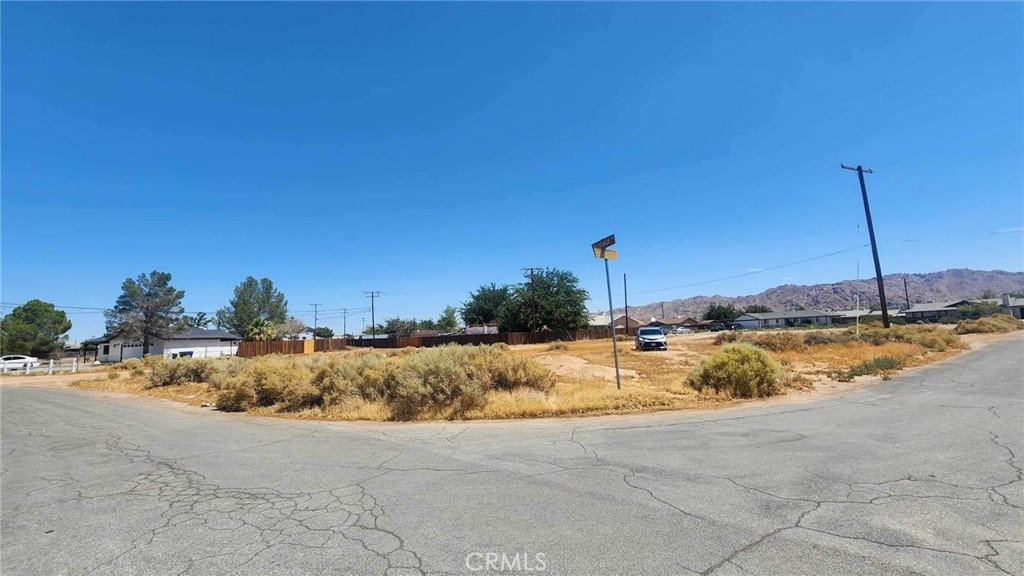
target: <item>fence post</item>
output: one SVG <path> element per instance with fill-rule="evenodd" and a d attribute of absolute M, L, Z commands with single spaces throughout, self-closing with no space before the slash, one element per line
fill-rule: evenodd
<path fill-rule="evenodd" d="M 48 370 L 48 375 L 52 375 L 53 373 L 53 360 L 52 357 L 49 361 Z"/>
<path fill-rule="evenodd" d="M 2 369 L 2 373 L 6 374 L 8 371 L 8 367 L 6 362 L 4 362 L 3 365 Z"/>
<path fill-rule="evenodd" d="M 73 373 L 77 373 L 78 365 L 78 360 L 79 359 L 75 358 L 72 364 L 72 368 L 71 372 Z"/>
<path fill-rule="evenodd" d="M 31 373 L 31 369 L 32 367 L 30 362 L 26 362 L 25 365 L 25 374 L 27 375 Z"/>

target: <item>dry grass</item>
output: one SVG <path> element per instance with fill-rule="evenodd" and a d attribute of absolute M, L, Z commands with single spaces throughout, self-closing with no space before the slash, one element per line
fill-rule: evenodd
<path fill-rule="evenodd" d="M 175 400 L 194 405 L 219 402 L 230 409 L 227 397 L 234 395 L 234 408 L 256 414 L 303 419 L 359 420 L 428 419 L 498 419 L 643 412 L 662 410 L 720 407 L 735 402 L 732 391 L 694 390 L 686 380 L 704 358 L 722 350 L 712 335 L 689 335 L 671 339 L 668 352 L 637 352 L 629 343 L 619 344 L 620 367 L 635 372 L 635 377 L 623 378 L 621 391 L 615 388 L 611 343 L 607 340 L 557 343 L 553 345 L 472 347 L 420 350 L 384 350 L 356 349 L 305 356 L 217 360 L 207 382 L 170 384 L 149 388 L 153 379 L 139 376 L 141 369 L 134 366 L 118 380 L 93 378 L 74 384 L 83 388 L 133 393 Z M 783 389 L 809 390 L 826 379 L 863 371 L 855 366 L 868 366 L 879 357 L 888 357 L 901 366 L 912 367 L 956 355 L 964 346 L 950 328 L 910 327 L 887 333 L 869 327 L 862 329 L 863 340 L 851 339 L 844 330 L 816 331 L 814 339 L 793 331 L 781 336 L 760 332 L 743 337 L 773 348 L 769 355 L 784 368 L 778 382 Z M 158 374 L 176 373 L 162 361 L 149 361 L 145 365 Z M 533 360 L 572 360 L 572 362 L 551 362 L 554 375 Z M 597 369 L 581 376 L 580 364 Z"/>
<path fill-rule="evenodd" d="M 1024 323 L 1017 319 L 1007 314 L 997 314 L 992 316 L 980 318 L 975 320 L 961 320 L 956 326 L 954 331 L 958 334 L 1003 333 L 1024 329 Z"/>

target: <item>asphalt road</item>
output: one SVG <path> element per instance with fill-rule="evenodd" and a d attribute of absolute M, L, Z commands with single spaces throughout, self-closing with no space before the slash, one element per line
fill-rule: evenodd
<path fill-rule="evenodd" d="M 1024 574 L 1024 483 L 1019 456 L 1024 450 L 1024 341 L 1019 337 L 859 392 L 809 402 L 711 412 L 526 422 L 383 425 L 300 422 L 215 413 L 151 400 L 49 388 L 2 389 L 1 565 L 4 574 L 485 574 L 497 572 L 592 575 L 635 574 Z"/>

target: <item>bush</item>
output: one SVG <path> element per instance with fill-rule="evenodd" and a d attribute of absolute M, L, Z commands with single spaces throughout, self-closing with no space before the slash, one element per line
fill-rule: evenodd
<path fill-rule="evenodd" d="M 131 374 L 132 377 L 141 377 L 145 376 L 145 371 L 143 368 L 139 367 L 140 368 L 136 368 L 132 369 Z"/>
<path fill-rule="evenodd" d="M 928 350 L 937 351 L 944 351 L 951 348 L 963 348 L 964 344 L 957 335 L 950 330 L 928 325 L 917 325 L 913 326 L 894 326 L 889 329 L 873 326 L 861 330 L 859 339 L 874 345 L 880 345 L 890 342 L 900 342 L 919 345 Z M 854 329 L 849 329 L 845 332 L 856 339 Z"/>
<path fill-rule="evenodd" d="M 386 376 L 387 401 L 396 419 L 411 419 L 420 414 L 450 409 L 454 416 L 485 404 L 484 387 L 479 379 L 471 378 L 467 372 L 465 360 L 473 353 L 456 346 L 443 346 L 425 350 L 414 356 L 408 357 L 397 369 L 389 371 Z M 490 350 L 482 347 L 477 349 Z M 498 352 L 503 355 L 508 353 Z"/>
<path fill-rule="evenodd" d="M 120 376 L 120 372 L 114 371 L 110 371 L 112 372 L 108 372 L 107 377 L 110 380 L 117 380 Z"/>
<path fill-rule="evenodd" d="M 217 405 L 218 409 L 231 412 L 244 411 L 254 404 L 255 399 L 251 387 L 242 383 L 234 383 L 224 388 L 217 397 Z"/>
<path fill-rule="evenodd" d="M 713 342 L 717 345 L 722 345 L 728 343 L 733 343 L 739 341 L 740 337 L 739 333 L 732 331 L 723 331 L 718 334 Z"/>
<path fill-rule="evenodd" d="M 858 376 L 870 375 L 882 373 L 883 374 L 902 369 L 903 363 L 898 359 L 891 356 L 880 356 L 864 362 L 863 362 L 852 367 L 843 373 L 839 379 L 842 381 L 849 381 Z"/>
<path fill-rule="evenodd" d="M 843 344 L 851 342 L 853 339 L 850 334 L 843 332 L 809 332 L 804 337 L 804 344 L 808 346 L 826 345 L 833 344 Z"/>
<path fill-rule="evenodd" d="M 754 335 L 742 338 L 742 341 L 750 342 L 756 346 L 776 352 L 797 351 L 805 348 L 804 337 L 799 334 L 790 332 L 773 333 Z"/>
<path fill-rule="evenodd" d="M 144 366 L 151 369 L 155 368 L 157 365 L 162 363 L 166 359 L 161 355 L 146 355 L 142 360 Z"/>
<path fill-rule="evenodd" d="M 568 349 L 568 347 L 565 343 L 560 341 L 556 341 L 548 346 L 547 351 L 563 351 Z"/>
<path fill-rule="evenodd" d="M 974 320 L 963 320 L 959 322 L 954 330 L 958 334 L 989 333 L 1001 333 L 1024 329 L 1021 321 L 1007 314 L 998 314 L 987 317 L 985 317 Z"/>
<path fill-rule="evenodd" d="M 735 396 L 744 398 L 769 396 L 780 392 L 784 369 L 766 351 L 748 344 L 728 344 L 719 352 L 703 360 L 687 379 L 687 384 L 698 390 L 709 388 Z"/>
<path fill-rule="evenodd" d="M 295 410 L 319 404 L 321 400 L 319 392 L 311 382 L 311 373 L 309 367 L 297 360 L 272 356 L 266 356 L 254 360 L 240 376 L 251 383 L 255 403 L 260 406 L 270 406 L 281 403 L 285 409 Z"/>
<path fill-rule="evenodd" d="M 149 379 L 149 387 L 155 387 L 181 384 L 189 382 L 206 382 L 216 370 L 213 360 L 205 359 L 179 358 L 154 363 Z"/>
<path fill-rule="evenodd" d="M 118 370 L 134 370 L 143 367 L 143 360 L 136 358 L 131 358 L 113 365 L 113 369 Z"/>

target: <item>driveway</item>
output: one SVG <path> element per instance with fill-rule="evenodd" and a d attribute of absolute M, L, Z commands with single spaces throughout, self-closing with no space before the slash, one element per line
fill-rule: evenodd
<path fill-rule="evenodd" d="M 732 410 L 619 417 L 488 423 L 352 424 L 293 421 L 219 413 L 156 401 L 55 388 L 15 387 L 0 390 L 2 466 L 2 567 L 4 574 L 473 574 L 532 572 L 585 575 L 644 574 L 1024 574 L 1024 483 L 1019 455 L 1024 453 L 1024 340 L 1019 336 L 864 390 L 805 403 L 747 406 Z"/>

